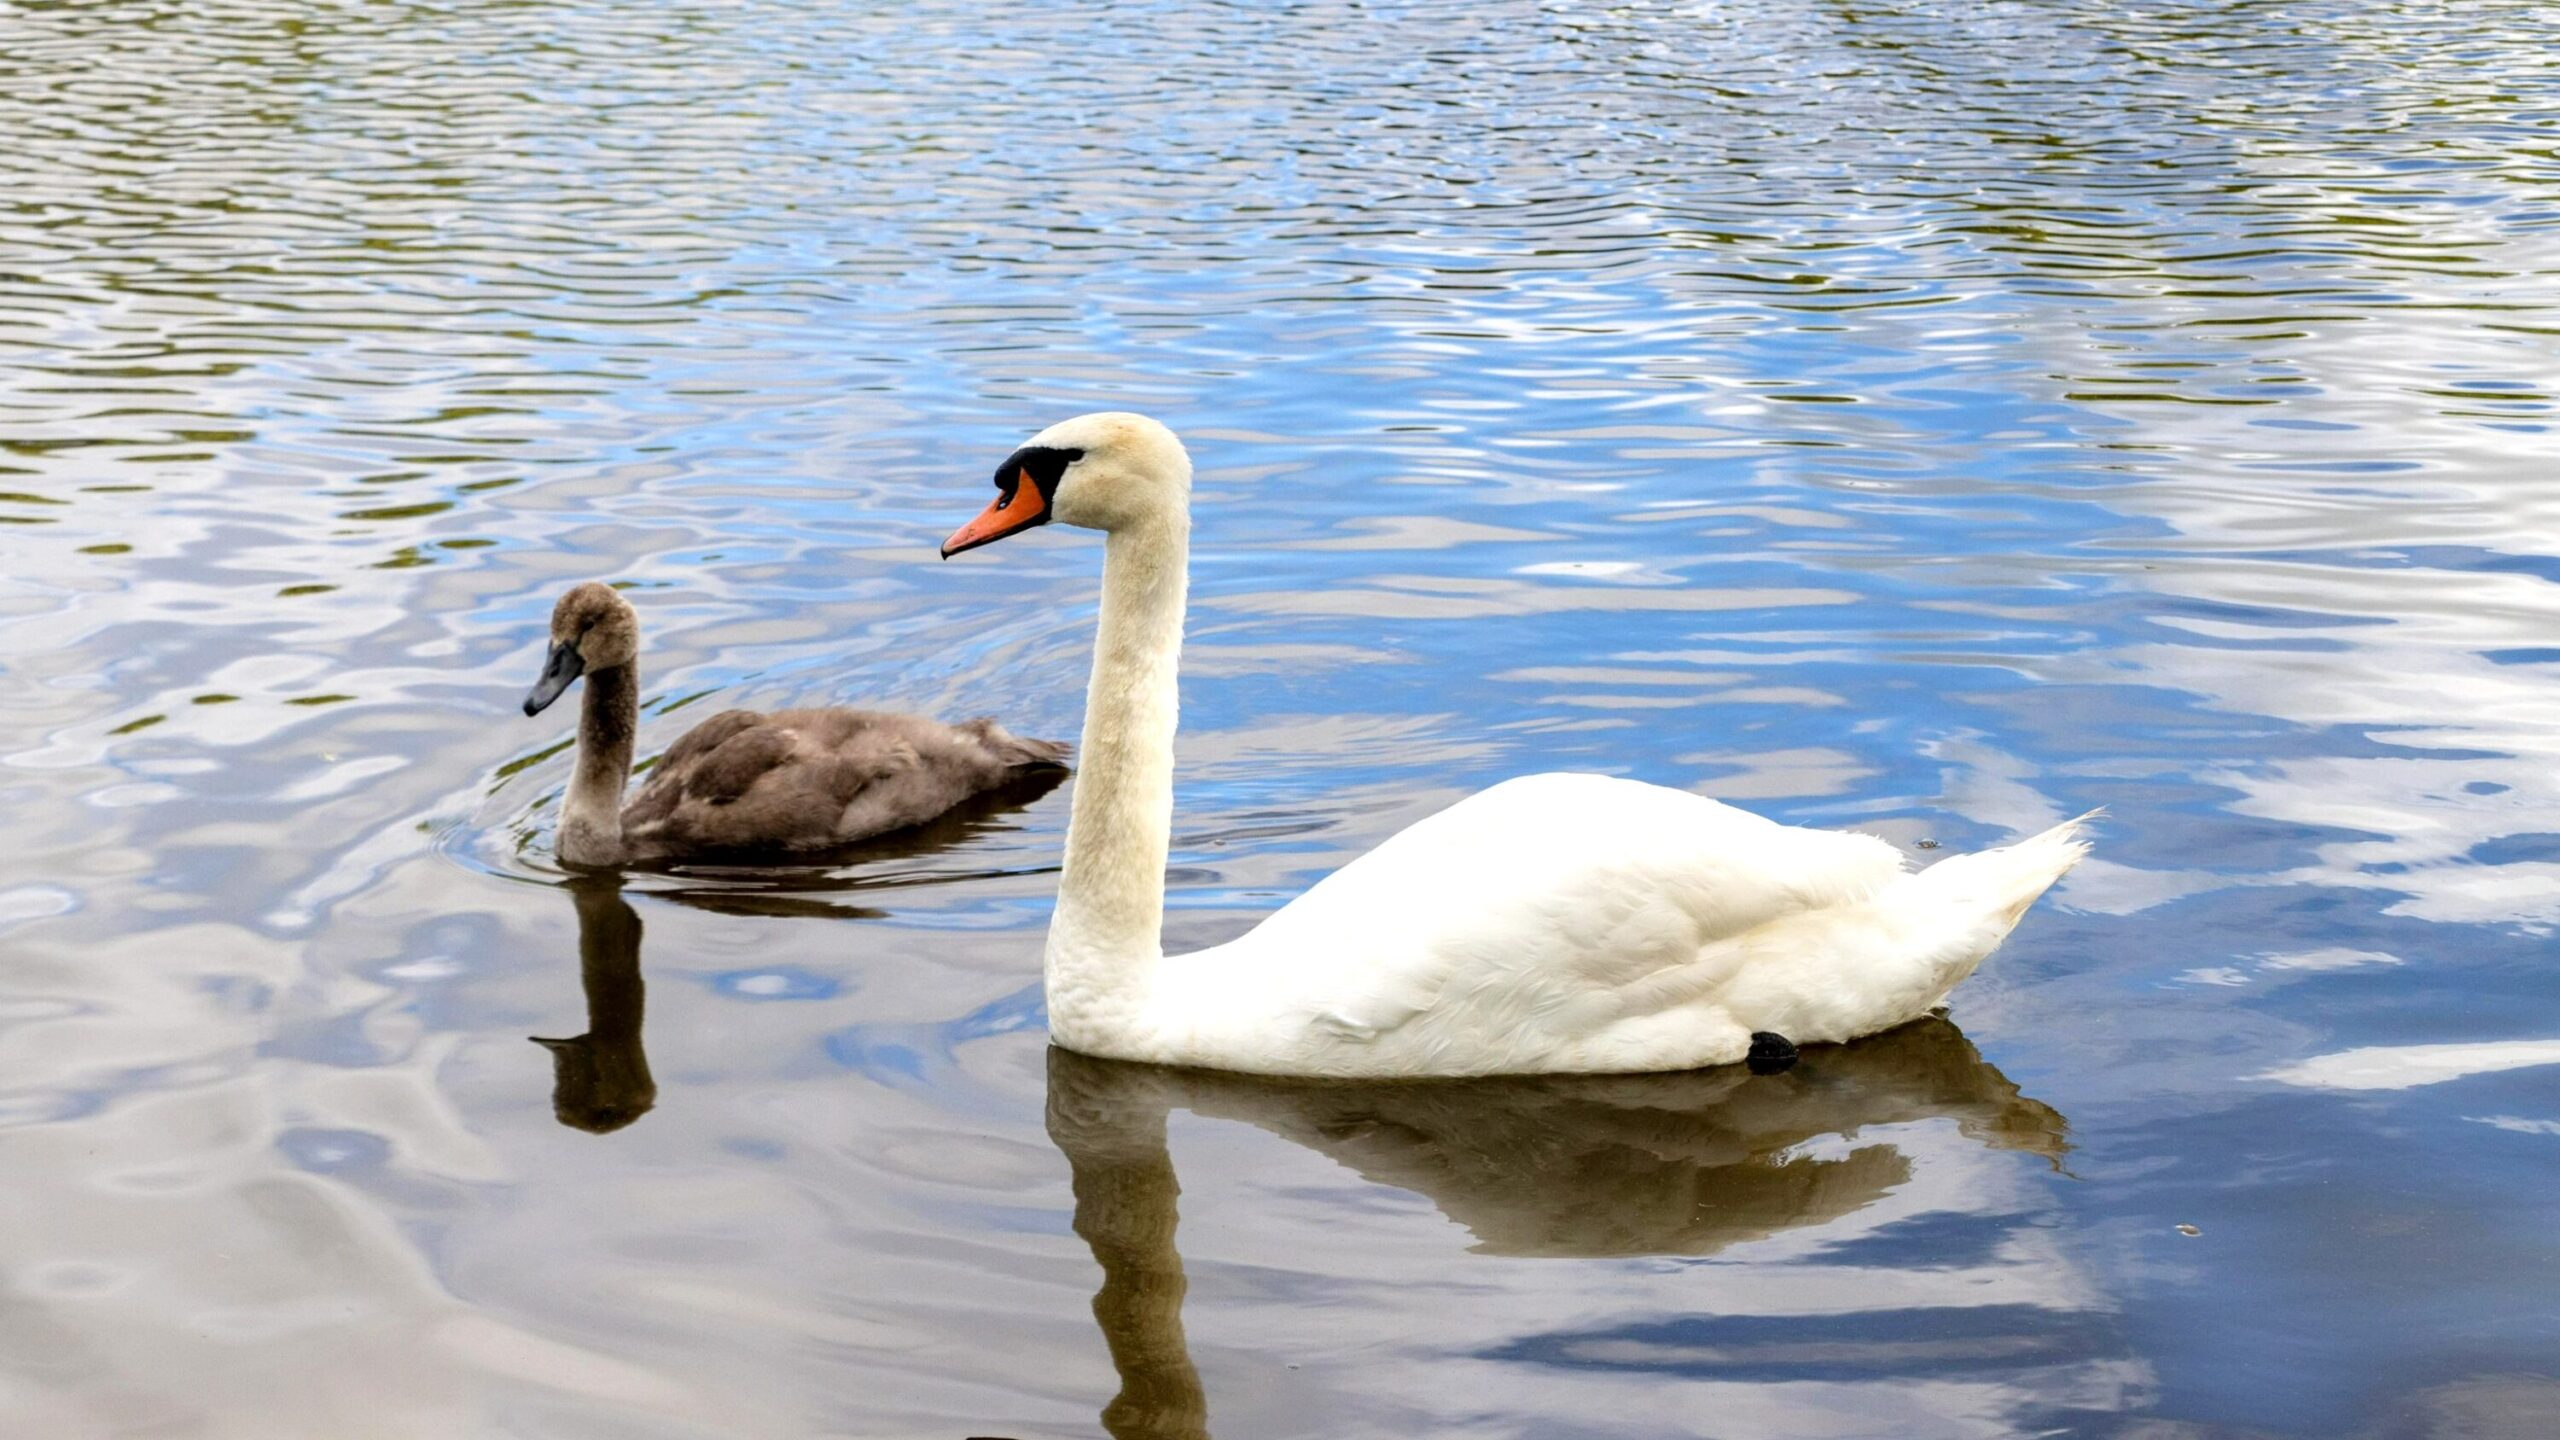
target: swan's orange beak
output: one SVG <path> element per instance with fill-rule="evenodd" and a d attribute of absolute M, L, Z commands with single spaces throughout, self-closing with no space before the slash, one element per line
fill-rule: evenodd
<path fill-rule="evenodd" d="M 1002 494 L 974 519 L 950 535 L 942 545 L 940 553 L 945 559 L 1039 524 L 1048 519 L 1048 502 L 1034 482 L 1029 468 L 1020 470 L 1016 484 L 1009 492 Z"/>

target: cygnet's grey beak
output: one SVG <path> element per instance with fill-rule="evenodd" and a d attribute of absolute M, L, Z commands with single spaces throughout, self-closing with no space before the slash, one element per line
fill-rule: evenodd
<path fill-rule="evenodd" d="M 523 702 L 524 713 L 528 716 L 536 715 L 551 704 L 582 674 L 585 663 L 577 648 L 555 641 L 550 647 L 542 674 Z"/>

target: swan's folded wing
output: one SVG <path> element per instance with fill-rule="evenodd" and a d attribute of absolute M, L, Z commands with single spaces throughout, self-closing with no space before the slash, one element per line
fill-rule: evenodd
<path fill-rule="evenodd" d="M 1902 873 L 1899 853 L 1876 837 L 1784 826 L 1692 794 L 1607 777 L 1562 774 L 1526 777 L 1486 790 L 1405 830 L 1309 889 L 1248 937 L 1288 989 L 1323 1001 L 1307 1010 L 1310 1027 L 1338 1040 L 1373 1041 L 1427 1016 L 1466 1015 L 1469 1032 L 1541 1031 L 1613 1010 L 1612 994 L 1671 967 L 1693 965 L 1707 947 L 1784 915 L 1862 900 Z"/>

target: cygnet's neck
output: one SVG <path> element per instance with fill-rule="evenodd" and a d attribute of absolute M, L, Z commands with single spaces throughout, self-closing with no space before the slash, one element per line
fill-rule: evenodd
<path fill-rule="evenodd" d="M 1143 1058 L 1143 1006 L 1162 955 L 1161 933 L 1171 818 L 1174 741 L 1178 717 L 1178 665 L 1187 590 L 1188 516 L 1179 505 L 1108 533 L 1097 638 L 1057 905 L 1045 953 L 1045 982 L 1051 1031 L 1060 1044 L 1085 1053 Z"/>
<path fill-rule="evenodd" d="M 557 849 L 560 859 L 573 864 L 596 866 L 620 864 L 624 857 L 620 807 L 631 769 L 638 715 L 638 676 L 636 663 L 589 671 L 582 678 L 583 696 L 574 770 L 563 805 Z"/>

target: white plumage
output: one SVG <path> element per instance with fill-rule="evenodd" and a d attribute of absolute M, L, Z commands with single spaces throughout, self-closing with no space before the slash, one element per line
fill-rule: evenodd
<path fill-rule="evenodd" d="M 2067 824 L 2023 844 L 1906 873 L 1895 848 L 1874 837 L 1785 826 L 1703 797 L 1624 779 L 1558 772 L 1508 780 L 1417 823 L 1315 885 L 1235 943 L 1161 961 L 1147 1027 L 1189 1062 L 1269 1074 L 1366 1076 L 1675 1070 L 1742 1060 L 1755 1032 L 1775 1032 L 1798 1044 L 1849 1040 L 1926 1014 L 2005 937 L 2029 903 L 2086 850 Z"/>
<path fill-rule="evenodd" d="M 1277 1075 L 1383 1077 L 1672 1070 L 1741 1061 L 1758 1031 L 1801 1043 L 1844 1041 L 1922 1016 L 2002 941 L 2035 899 L 2087 852 L 2076 819 L 2006 848 L 1949 858 L 1914 874 L 1880 838 L 1786 826 L 1687 792 L 1591 774 L 1541 774 L 1504 782 L 1421 821 L 1321 881 L 1234 943 L 1166 958 L 1160 937 L 1188 525 L 1189 460 L 1169 430 L 1141 416 L 1103 413 L 1054 425 L 1006 462 L 999 501 L 945 548 L 954 552 L 1054 518 L 1109 532 L 1100 629 L 1060 896 L 1045 961 L 1053 1037 L 1084 1053 Z"/>

